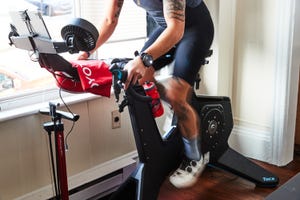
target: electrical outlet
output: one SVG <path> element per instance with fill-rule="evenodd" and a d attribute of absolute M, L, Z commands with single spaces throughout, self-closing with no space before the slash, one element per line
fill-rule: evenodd
<path fill-rule="evenodd" d="M 111 112 L 112 120 L 112 129 L 120 128 L 121 126 L 121 115 L 119 111 L 117 110 L 115 110 Z"/>

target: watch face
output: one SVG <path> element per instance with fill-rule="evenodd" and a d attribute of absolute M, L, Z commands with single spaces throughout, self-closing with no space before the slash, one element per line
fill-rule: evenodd
<path fill-rule="evenodd" d="M 153 59 L 151 55 L 146 53 L 142 53 L 141 56 L 143 63 L 146 67 L 150 67 L 153 63 Z"/>

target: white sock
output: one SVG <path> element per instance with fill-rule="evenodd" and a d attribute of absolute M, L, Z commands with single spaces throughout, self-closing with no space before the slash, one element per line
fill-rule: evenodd
<path fill-rule="evenodd" d="M 189 139 L 182 137 L 184 145 L 185 154 L 188 158 L 193 160 L 197 160 L 197 161 L 201 159 L 201 155 L 199 150 L 198 138 L 193 139 Z"/>

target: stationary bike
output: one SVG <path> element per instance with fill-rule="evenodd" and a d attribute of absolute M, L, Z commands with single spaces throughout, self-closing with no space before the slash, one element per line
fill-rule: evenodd
<path fill-rule="evenodd" d="M 136 169 L 111 197 L 112 200 L 126 199 L 133 200 L 153 200 L 157 199 L 160 187 L 165 178 L 169 176 L 172 171 L 178 167 L 182 159 L 183 151 L 183 147 L 181 135 L 176 123 L 176 115 L 174 118 L 173 123 L 169 130 L 162 136 L 153 117 L 150 104 L 152 98 L 145 94 L 144 88 L 140 85 L 132 85 L 125 91 L 123 99 L 119 106 L 120 112 L 127 106 L 129 111 L 134 137 L 138 154 L 138 163 Z M 214 96 L 194 95 L 192 99 L 192 105 L 197 112 L 201 120 L 202 148 L 203 153 L 210 152 L 209 166 L 221 169 L 237 175 L 254 183 L 260 187 L 275 187 L 279 181 L 278 177 L 261 167 L 252 162 L 231 148 L 228 143 L 228 139 L 233 127 L 233 123 L 230 98 L 222 96 Z M 81 19 L 76 20 L 62 29 L 62 35 L 65 41 L 57 43 L 52 41 L 51 38 L 39 37 L 46 29 L 44 22 L 42 27 L 32 27 L 32 20 L 42 20 L 41 17 L 36 18 L 25 11 L 15 14 L 23 20 L 17 20 L 17 26 L 12 26 L 12 30 L 9 36 L 10 42 L 19 48 L 35 52 L 38 56 L 40 65 L 54 75 L 66 78 L 71 83 L 80 83 L 78 72 L 70 63 L 58 55 L 58 53 L 68 51 L 72 53 L 80 51 L 88 51 L 93 49 L 98 36 L 97 30 L 93 25 L 86 21 Z M 126 79 L 127 75 L 123 68 L 124 64 L 129 60 L 117 59 L 110 63 L 109 71 L 111 71 L 112 83 L 116 99 L 119 102 L 119 97 L 123 88 L 122 84 Z M 29 33 L 20 35 L 17 28 L 19 23 L 26 23 Z M 72 91 L 77 84 L 72 87 L 67 87 Z M 85 92 L 80 88 L 75 88 L 78 91 Z M 61 81 L 59 86 L 63 86 Z"/>
<path fill-rule="evenodd" d="M 172 127 L 162 137 L 157 126 L 150 107 L 151 98 L 146 96 L 143 87 L 139 85 L 134 85 L 125 90 L 124 100 L 119 104 L 120 112 L 127 106 L 129 111 L 134 135 L 139 158 L 139 162 L 136 169 L 122 186 L 112 195 L 111 199 L 124 199 L 153 200 L 157 198 L 160 187 L 165 178 L 169 176 L 172 171 L 177 168 L 182 159 L 183 150 L 182 137 L 176 123 L 176 116 L 173 117 Z M 213 96 L 195 95 L 195 92 L 192 98 L 192 105 L 199 115 L 201 122 L 201 141 L 202 153 L 210 152 L 209 166 L 221 169 L 237 175 L 252 182 L 259 187 L 275 187 L 279 181 L 278 177 L 251 161 L 231 148 L 227 142 L 233 127 L 233 122 L 230 99 L 224 96 Z M 122 71 L 123 62 L 119 63 L 113 63 L 110 69 L 113 74 L 113 86 L 116 98 L 118 98 L 122 87 L 121 83 L 126 81 L 126 71 Z M 210 56 L 212 52 L 210 50 L 207 55 Z"/>

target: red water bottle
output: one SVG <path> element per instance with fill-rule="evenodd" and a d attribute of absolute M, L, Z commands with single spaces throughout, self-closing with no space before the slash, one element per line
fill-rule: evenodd
<path fill-rule="evenodd" d="M 161 102 L 159 93 L 155 84 L 153 83 L 155 82 L 145 82 L 143 85 L 143 87 L 147 96 L 150 96 L 152 99 L 151 103 L 152 113 L 154 117 L 160 117 L 164 112 L 163 106 Z"/>

